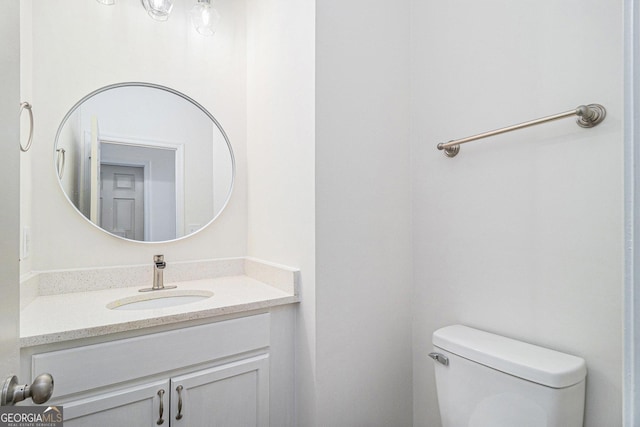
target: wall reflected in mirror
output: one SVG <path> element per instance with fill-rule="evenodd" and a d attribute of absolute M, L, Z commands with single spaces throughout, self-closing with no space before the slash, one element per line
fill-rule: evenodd
<path fill-rule="evenodd" d="M 227 204 L 232 190 L 235 169 L 233 153 L 228 137 L 216 119 L 194 100 L 170 88 L 144 83 L 124 83 L 99 89 L 86 96 L 72 107 L 63 120 L 57 132 L 54 153 L 59 182 L 68 199 L 78 212 L 92 223 L 110 234 L 130 240 L 150 242 L 170 241 L 181 238 L 198 231 L 213 221 Z"/>

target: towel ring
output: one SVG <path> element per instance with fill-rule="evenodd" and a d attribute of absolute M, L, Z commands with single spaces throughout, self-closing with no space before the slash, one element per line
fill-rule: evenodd
<path fill-rule="evenodd" d="M 34 122 L 31 103 L 26 102 L 22 102 L 20 105 L 20 111 L 19 115 L 21 116 L 23 111 L 26 109 L 29 114 L 29 120 L 30 126 L 29 131 L 29 135 L 26 147 L 23 147 L 21 140 L 20 143 L 20 148 L 22 152 L 27 152 L 30 148 L 32 144 L 33 140 Z"/>
<path fill-rule="evenodd" d="M 64 174 L 65 162 L 65 158 L 66 158 L 65 154 L 66 152 L 64 148 L 59 148 L 55 150 L 57 153 L 56 166 L 59 178 L 60 179 L 62 179 Z"/>

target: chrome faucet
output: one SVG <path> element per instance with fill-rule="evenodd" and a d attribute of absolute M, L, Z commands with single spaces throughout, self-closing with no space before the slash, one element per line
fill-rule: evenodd
<path fill-rule="evenodd" d="M 154 258 L 153 287 L 149 288 L 140 289 L 139 292 L 143 292 L 176 288 L 178 286 L 164 286 L 163 279 L 163 271 L 166 267 L 166 263 L 164 260 L 164 255 L 155 255 Z"/>
<path fill-rule="evenodd" d="M 154 255 L 154 277 L 152 290 L 157 290 L 164 288 L 163 277 L 163 271 L 166 266 L 166 262 L 164 260 L 164 255 Z"/>

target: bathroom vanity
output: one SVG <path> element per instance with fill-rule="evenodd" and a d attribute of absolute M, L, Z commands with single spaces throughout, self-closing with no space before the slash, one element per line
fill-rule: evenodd
<path fill-rule="evenodd" d="M 138 297 L 138 286 L 39 295 L 23 308 L 22 343 L 22 378 L 32 379 L 42 371 L 52 374 L 55 382 L 54 395 L 47 405 L 63 405 L 66 426 L 157 425 L 192 426 L 220 425 L 239 426 L 270 426 L 270 391 L 273 372 L 281 372 L 282 352 L 272 355 L 272 341 L 281 341 L 282 330 L 292 331 L 292 324 L 285 325 L 287 306 L 298 301 L 297 292 L 298 271 L 244 258 L 192 264 L 187 276 L 194 280 L 172 281 L 180 289 L 210 292 L 213 296 L 200 301 L 167 307 L 118 310 L 117 302 Z M 61 279 L 40 277 L 43 283 Z M 46 294 L 49 284 L 42 283 L 41 289 Z M 217 277 L 193 279 L 204 274 Z M 87 276 L 101 273 L 83 271 Z M 174 265 L 174 273 L 182 266 Z"/>
<path fill-rule="evenodd" d="M 54 398 L 47 404 L 64 406 L 65 426 L 99 426 L 122 425 L 149 426 L 162 424 L 192 426 L 216 425 L 269 426 L 269 314 L 265 313 L 203 325 L 195 326 L 113 341 L 33 354 L 26 366 L 31 366 L 33 372 L 50 372 L 55 379 Z"/>

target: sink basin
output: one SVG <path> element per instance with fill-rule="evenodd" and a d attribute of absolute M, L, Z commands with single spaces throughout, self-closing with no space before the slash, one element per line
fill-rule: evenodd
<path fill-rule="evenodd" d="M 146 294 L 142 294 L 116 300 L 111 302 L 106 305 L 107 309 L 118 310 L 143 310 L 172 307 L 196 302 L 208 299 L 214 295 L 214 293 L 206 290 L 161 290 Z"/>

